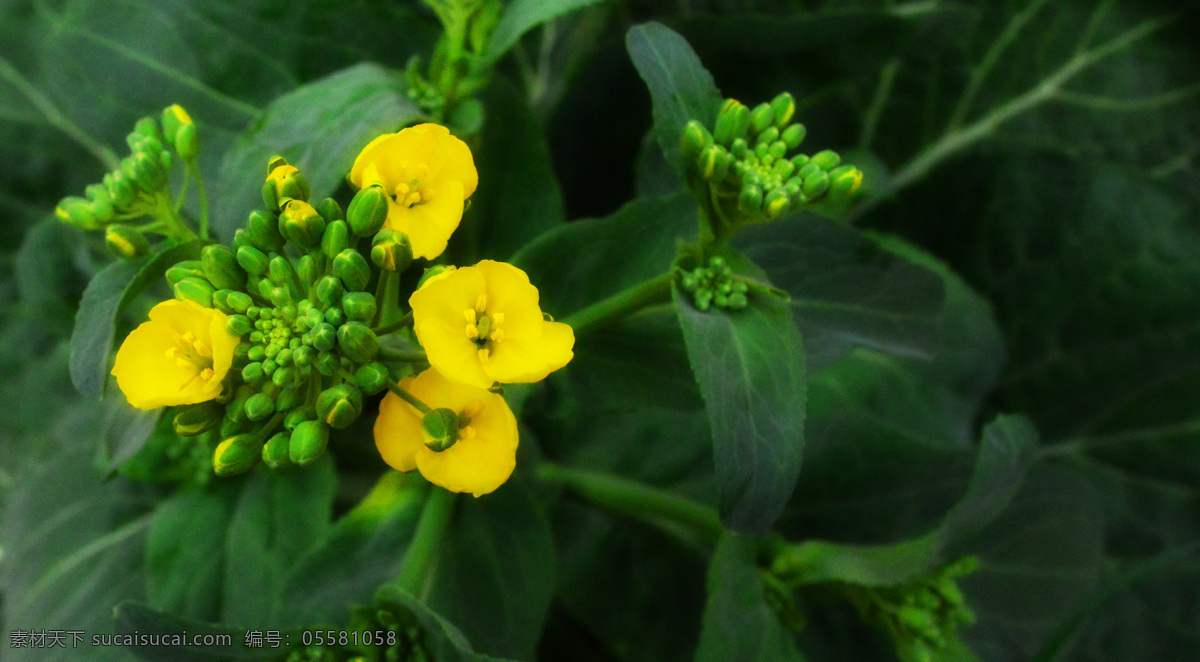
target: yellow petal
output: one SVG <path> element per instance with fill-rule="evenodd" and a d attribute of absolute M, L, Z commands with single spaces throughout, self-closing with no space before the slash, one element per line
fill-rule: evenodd
<path fill-rule="evenodd" d="M 461 221 L 464 209 L 463 185 L 458 182 L 445 182 L 436 188 L 429 201 L 406 208 L 389 198 L 389 209 L 385 227 L 406 233 L 412 246 L 414 258 L 434 259 L 444 251 L 449 239 Z"/>
<path fill-rule="evenodd" d="M 510 477 L 515 467 L 518 435 L 515 417 L 501 396 L 482 390 L 475 390 L 472 400 L 483 407 L 469 422 L 475 435 L 461 439 L 445 451 L 435 452 L 423 446 L 416 456 L 417 467 L 426 479 L 446 489 L 457 492 L 468 492 L 477 497 L 494 491 Z M 444 406 L 439 401 L 436 406 Z M 461 412 L 462 408 L 454 408 Z"/>
<path fill-rule="evenodd" d="M 542 332 L 543 316 L 538 304 L 539 300 L 539 292 L 530 282 L 526 273 L 511 264 L 489 260 L 482 260 L 474 268 L 479 270 L 486 282 L 489 312 L 503 313 L 504 317 L 503 327 L 505 342 L 513 338 L 536 339 Z"/>
<path fill-rule="evenodd" d="M 431 127 L 431 133 L 435 136 L 436 144 L 435 152 L 430 156 L 428 161 L 430 168 L 429 180 L 435 187 L 444 182 L 458 182 L 462 184 L 464 198 L 469 198 L 476 189 L 478 181 L 477 172 L 470 149 L 463 141 L 451 135 L 446 127 L 430 124 L 425 126 Z"/>
<path fill-rule="evenodd" d="M 574 331 L 569 325 L 555 322 L 543 322 L 542 334 L 535 340 L 521 338 L 513 339 L 506 336 L 503 342 L 496 344 L 489 361 L 483 368 L 489 378 L 502 383 L 527 383 L 539 381 L 554 371 L 564 367 L 573 357 Z"/>
<path fill-rule="evenodd" d="M 466 337 L 464 325 L 461 321 L 450 325 L 441 319 L 432 319 L 414 325 L 420 343 L 425 350 L 430 365 L 449 379 L 476 387 L 485 389 L 493 384 L 493 379 L 486 373 L 478 357 L 479 346 Z"/>
<path fill-rule="evenodd" d="M 424 447 L 421 426 L 421 415 L 410 405 L 393 393 L 388 392 L 380 403 L 379 414 L 374 427 L 375 443 L 384 461 L 390 466 L 401 471 L 411 471 L 416 468 L 416 453 Z M 400 386 L 408 391 L 414 378 L 409 378 L 401 381 Z"/>
<path fill-rule="evenodd" d="M 167 357 L 167 351 L 176 347 L 175 338 L 169 329 L 153 321 L 147 321 L 128 335 L 118 350 L 112 374 L 116 377 L 118 386 L 132 406 L 141 409 L 155 409 L 163 406 L 192 403 L 179 402 L 180 394 L 185 385 L 195 378 L 199 370 L 191 371 L 178 365 L 175 361 Z"/>
<path fill-rule="evenodd" d="M 480 294 L 486 292 L 486 285 L 480 270 L 470 267 L 466 267 L 439 274 L 424 283 L 420 289 L 412 294 L 409 301 L 414 317 L 414 322 L 418 325 L 426 321 L 437 319 L 446 323 L 459 326 L 460 336 L 464 321 L 463 312 L 474 306 Z"/>
<path fill-rule="evenodd" d="M 451 135 L 445 127 L 434 124 L 421 124 L 398 132 L 377 137 L 359 153 L 349 175 L 350 180 L 358 189 L 375 182 L 368 181 L 368 168 L 374 166 L 375 174 L 389 191 L 401 182 L 405 183 L 414 173 L 404 170 L 403 164 L 413 167 L 423 163 L 429 170 L 421 178 L 423 184 L 436 188 L 452 181 L 462 184 L 464 198 L 470 197 L 477 187 L 478 177 L 470 150 L 464 142 Z"/>

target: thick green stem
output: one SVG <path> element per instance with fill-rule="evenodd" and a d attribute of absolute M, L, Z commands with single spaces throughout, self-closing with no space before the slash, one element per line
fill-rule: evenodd
<path fill-rule="evenodd" d="M 428 495 L 397 581 L 400 588 L 409 594 L 420 599 L 422 591 L 431 573 L 433 563 L 452 518 L 455 494 L 447 490 L 434 486 Z"/>
<path fill-rule="evenodd" d="M 398 320 L 372 329 L 373 332 L 378 336 L 386 335 L 393 332 L 400 330 L 411 325 L 413 321 L 413 317 L 411 311 Z"/>
<path fill-rule="evenodd" d="M 378 308 L 374 321 L 375 326 L 387 324 L 396 318 L 399 314 L 399 294 L 400 276 L 399 272 L 383 270 L 380 275 L 375 295 Z"/>
<path fill-rule="evenodd" d="M 593 503 L 630 516 L 652 521 L 665 521 L 681 525 L 714 545 L 726 531 L 715 509 L 662 489 L 650 486 L 640 482 L 600 472 L 570 468 L 544 461 L 537 469 L 537 475 L 543 481 L 559 483 L 581 497 Z"/>
<path fill-rule="evenodd" d="M 390 361 L 415 362 L 422 362 L 427 361 L 427 356 L 425 352 L 421 350 L 410 350 L 412 351 L 399 350 L 386 347 L 381 347 L 378 355 L 381 360 Z"/>
<path fill-rule="evenodd" d="M 559 321 L 567 324 L 573 328 L 577 337 L 612 324 L 648 306 L 670 300 L 672 278 L 670 273 L 664 273 L 629 288 L 575 312 Z"/>
<path fill-rule="evenodd" d="M 200 209 L 200 217 L 198 225 L 200 237 L 206 241 L 209 237 L 209 222 L 208 201 L 202 178 L 201 172 L 196 163 L 193 161 L 187 163 L 187 168 L 194 176 L 196 183 Z"/>

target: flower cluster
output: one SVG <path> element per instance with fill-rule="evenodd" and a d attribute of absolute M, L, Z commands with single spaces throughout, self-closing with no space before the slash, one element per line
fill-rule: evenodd
<path fill-rule="evenodd" d="M 693 304 L 698 310 L 705 311 L 714 306 L 721 309 L 738 310 L 745 308 L 748 304 L 747 294 L 749 287 L 746 282 L 737 278 L 721 256 L 715 256 L 710 258 L 706 267 L 697 267 L 689 271 L 681 271 L 677 274 L 680 285 L 692 298 Z"/>
<path fill-rule="evenodd" d="M 792 211 L 823 203 L 836 205 L 845 203 L 860 187 L 863 173 L 853 166 L 840 164 L 840 156 L 830 149 L 811 155 L 795 152 L 806 136 L 804 124 L 790 122 L 796 110 L 791 94 L 782 93 L 772 101 L 751 109 L 734 99 L 727 99 L 720 109 L 712 132 L 701 122 L 693 120 L 687 124 L 681 137 L 681 149 L 688 162 L 689 178 L 693 187 L 702 188 L 702 199 L 711 199 L 717 221 L 731 226 L 772 220 Z"/>
<path fill-rule="evenodd" d="M 85 187 L 85 197 L 71 196 L 62 200 L 56 208 L 56 214 L 62 221 L 85 230 L 104 230 L 107 247 L 118 257 L 128 259 L 140 257 L 149 250 L 146 233 L 174 235 L 184 228 L 178 217 L 178 203 L 172 199 L 168 190 L 168 179 L 179 157 L 192 171 L 199 149 L 197 128 L 186 111 L 176 104 L 163 110 L 161 124 L 152 117 L 144 117 L 136 123 L 134 131 L 126 137 L 131 152 L 114 171 L 105 174 L 101 182 Z M 132 222 L 144 217 L 153 217 L 153 221 L 139 224 Z"/>
<path fill-rule="evenodd" d="M 348 428 L 363 412 L 366 399 L 387 389 L 375 427 L 376 444 L 385 462 L 402 471 L 418 470 L 432 482 L 453 491 L 487 494 L 505 482 L 515 467 L 517 422 L 495 385 L 539 381 L 571 360 L 574 337 L 570 326 L 552 321 L 539 308 L 537 291 L 522 270 L 489 260 L 461 269 L 440 265 L 427 269 L 403 312 L 399 292 L 400 275 L 417 258 L 434 259 L 442 253 L 479 181 L 469 148 L 443 127 L 426 123 L 375 139 L 359 154 L 348 179 L 358 189 L 345 214 L 334 199 L 309 202 L 310 186 L 300 170 L 279 156 L 270 160 L 262 192 L 265 208 L 252 212 L 245 227 L 236 231 L 232 248 L 216 244 L 204 247 L 198 260 L 180 262 L 166 271 L 176 298 L 156 305 L 147 321 L 128 336 L 118 352 L 113 373 L 130 403 L 139 408 L 177 406 L 173 426 L 179 435 L 220 434 L 212 463 L 217 474 L 242 473 L 261 461 L 272 468 L 314 462 L 326 450 L 331 430 Z M 382 345 L 380 335 L 405 334 L 424 351 L 403 351 Z"/>

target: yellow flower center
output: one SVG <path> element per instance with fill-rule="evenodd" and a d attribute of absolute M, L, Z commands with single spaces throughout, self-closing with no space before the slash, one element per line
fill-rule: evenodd
<path fill-rule="evenodd" d="M 410 208 L 416 205 L 429 202 L 435 193 L 432 189 L 420 186 L 421 180 L 429 175 L 429 166 L 424 163 L 411 164 L 407 161 L 403 161 L 398 165 L 402 181 L 395 186 L 391 194 L 396 203 L 406 208 Z"/>
<path fill-rule="evenodd" d="M 169 348 L 166 352 L 167 357 L 174 360 L 181 369 L 196 372 L 192 379 L 197 377 L 206 381 L 214 377 L 212 349 L 197 338 L 193 332 L 189 331 L 175 337 L 175 347 Z"/>
<path fill-rule="evenodd" d="M 504 332 L 500 327 L 504 319 L 504 313 L 495 312 L 489 315 L 487 311 L 487 294 L 480 294 L 473 308 L 465 309 L 464 314 L 466 321 L 465 333 L 467 337 L 479 346 L 478 355 L 481 362 L 486 364 L 495 344 L 503 340 Z"/>
<path fill-rule="evenodd" d="M 475 402 L 469 405 L 459 414 L 459 420 L 458 441 L 470 441 L 476 436 L 476 432 L 473 426 L 470 425 L 472 419 L 480 415 L 484 408 L 482 403 Z"/>

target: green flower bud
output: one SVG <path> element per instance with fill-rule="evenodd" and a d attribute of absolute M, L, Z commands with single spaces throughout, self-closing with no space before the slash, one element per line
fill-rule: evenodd
<path fill-rule="evenodd" d="M 366 287 L 370 277 L 370 268 L 363 256 L 354 249 L 347 249 L 342 251 L 333 259 L 332 268 L 332 274 L 341 280 L 347 290 L 352 291 L 361 291 Z"/>
<path fill-rule="evenodd" d="M 791 120 L 795 112 L 795 102 L 792 96 L 788 92 L 783 92 L 774 98 L 771 103 L 772 110 L 775 120 L 777 126 L 781 128 L 787 125 Z"/>
<path fill-rule="evenodd" d="M 240 290 L 246 286 L 246 274 L 238 262 L 237 255 L 228 247 L 217 244 L 204 246 L 201 252 L 201 267 L 207 279 L 218 289 Z"/>
<path fill-rule="evenodd" d="M 362 392 L 356 387 L 350 384 L 344 383 L 322 391 L 315 404 L 318 417 L 331 427 L 338 429 L 344 429 L 353 423 L 358 417 L 362 411 L 363 397 Z"/>
<path fill-rule="evenodd" d="M 323 352 L 317 357 L 316 366 L 319 373 L 327 377 L 331 377 L 336 374 L 340 366 L 340 362 L 336 356 L 331 353 Z"/>
<path fill-rule="evenodd" d="M 199 147 L 198 133 L 195 124 L 187 124 L 179 128 L 175 135 L 175 148 L 179 155 L 186 161 L 194 161 L 198 155 Z"/>
<path fill-rule="evenodd" d="M 788 150 L 794 150 L 801 144 L 806 136 L 806 127 L 802 124 L 797 123 L 789 126 L 784 129 L 780 135 L 782 142 L 787 146 Z"/>
<path fill-rule="evenodd" d="M 119 258 L 128 259 L 135 259 L 147 253 L 149 249 L 149 243 L 143 234 L 135 228 L 119 224 L 111 224 L 105 228 L 105 243 L 109 250 Z"/>
<path fill-rule="evenodd" d="M 372 294 L 365 292 L 354 292 L 343 295 L 341 303 L 342 308 L 348 319 L 361 322 L 370 322 L 375 316 L 377 309 L 376 301 Z"/>
<path fill-rule="evenodd" d="M 764 103 L 752 109 L 750 116 L 750 124 L 752 132 L 756 134 L 760 133 L 775 123 L 775 117 L 770 104 Z"/>
<path fill-rule="evenodd" d="M 325 220 L 313 207 L 303 200 L 293 200 L 286 203 L 279 217 L 279 231 L 290 242 L 303 249 L 311 248 L 319 242 L 325 227 Z"/>
<path fill-rule="evenodd" d="M 784 158 L 788 149 L 785 143 L 781 141 L 776 141 L 768 145 L 766 164 L 774 160 L 780 160 Z"/>
<path fill-rule="evenodd" d="M 297 276 L 289 259 L 281 255 L 276 255 L 269 260 L 268 267 L 268 273 L 270 280 L 278 286 L 283 287 L 288 287 L 293 285 Z"/>
<path fill-rule="evenodd" d="M 263 370 L 263 366 L 260 360 L 255 360 L 253 356 L 250 356 L 253 362 L 249 363 L 243 367 L 241 374 L 244 381 L 249 384 L 256 384 L 262 381 L 266 376 Z M 263 358 L 260 355 L 259 359 Z"/>
<path fill-rule="evenodd" d="M 241 337 L 249 333 L 253 330 L 252 324 L 247 316 L 236 314 L 227 317 L 226 329 L 230 334 Z"/>
<path fill-rule="evenodd" d="M 326 228 L 322 236 L 321 249 L 323 255 L 328 259 L 332 259 L 348 247 L 349 241 L 349 231 L 345 221 L 338 220 L 329 223 Z"/>
<path fill-rule="evenodd" d="M 749 304 L 745 293 L 739 292 L 734 292 L 727 297 L 727 307 L 734 310 L 744 309 Z"/>
<path fill-rule="evenodd" d="M 269 269 L 269 260 L 266 254 L 260 250 L 252 246 L 243 245 L 239 247 L 236 252 L 236 259 L 238 263 L 247 273 L 259 276 L 267 273 Z"/>
<path fill-rule="evenodd" d="M 825 192 L 829 185 L 830 179 L 828 173 L 820 171 L 804 178 L 803 185 L 803 193 L 810 199 L 816 198 Z"/>
<path fill-rule="evenodd" d="M 250 348 L 248 352 L 248 358 L 252 361 L 262 361 L 265 357 L 265 350 L 262 346 L 256 345 Z"/>
<path fill-rule="evenodd" d="M 724 149 L 718 144 L 714 144 L 703 149 L 699 156 L 698 163 L 698 168 L 701 175 L 705 180 L 712 181 L 719 181 L 716 177 L 721 151 Z"/>
<path fill-rule="evenodd" d="M 334 327 L 327 323 L 322 322 L 312 329 L 312 344 L 318 351 L 325 352 L 332 351 L 336 345 L 337 341 L 337 334 Z"/>
<path fill-rule="evenodd" d="M 311 405 L 307 405 L 302 407 L 295 407 L 284 417 L 284 427 L 288 430 L 294 430 L 296 426 L 303 422 L 316 420 L 317 416 L 315 406 Z"/>
<path fill-rule="evenodd" d="M 445 408 L 439 408 L 431 411 L 423 416 L 422 423 L 422 434 L 426 447 L 436 452 L 442 452 L 455 444 L 458 438 L 458 426 L 459 420 L 457 415 L 453 410 Z"/>
<path fill-rule="evenodd" d="M 803 169 L 809 165 L 810 157 L 804 154 L 799 154 L 791 159 L 791 162 L 797 171 L 803 171 Z"/>
<path fill-rule="evenodd" d="M 113 218 L 114 214 L 114 210 L 111 197 L 103 184 L 92 184 L 87 186 L 85 190 L 91 211 L 96 220 L 100 223 L 109 223 Z"/>
<path fill-rule="evenodd" d="M 764 210 L 768 220 L 773 220 L 781 216 L 788 211 L 790 204 L 790 199 L 786 191 L 781 187 L 777 187 L 768 194 L 764 200 Z"/>
<path fill-rule="evenodd" d="M 172 420 L 172 427 L 178 435 L 185 437 L 197 436 L 217 426 L 224 416 L 224 407 L 210 401 L 202 403 L 180 407 Z"/>
<path fill-rule="evenodd" d="M 162 163 L 161 159 L 145 153 L 140 153 L 132 157 L 131 169 L 132 173 L 132 178 L 143 191 L 154 192 L 163 188 L 167 180 L 167 172 Z"/>
<path fill-rule="evenodd" d="M 824 173 L 824 170 L 816 163 L 809 162 L 798 170 L 797 176 L 802 180 Z"/>
<path fill-rule="evenodd" d="M 325 276 L 317 283 L 316 290 L 316 296 L 319 303 L 326 308 L 340 304 L 342 298 L 344 294 L 345 290 L 340 280 L 332 276 Z"/>
<path fill-rule="evenodd" d="M 398 272 L 406 270 L 411 264 L 413 256 L 410 242 L 406 234 L 392 229 L 384 228 L 377 233 L 372 241 L 371 254 L 371 260 L 379 269 Z"/>
<path fill-rule="evenodd" d="M 207 280 L 193 277 L 187 277 L 175 284 L 173 288 L 174 295 L 178 300 L 192 301 L 206 308 L 212 308 L 212 299 L 215 289 Z"/>
<path fill-rule="evenodd" d="M 286 432 L 280 432 L 273 435 L 262 448 L 261 457 L 264 464 L 272 469 L 279 469 L 290 465 L 291 461 L 289 456 L 290 448 L 290 434 Z"/>
<path fill-rule="evenodd" d="M 695 120 L 691 120 L 686 124 L 682 134 L 680 146 L 684 158 L 690 160 L 695 159 L 703 149 L 709 145 L 713 144 L 713 138 L 703 124 Z"/>
<path fill-rule="evenodd" d="M 246 313 L 252 305 L 253 301 L 249 295 L 243 292 L 237 291 L 232 291 L 227 296 L 226 301 L 230 309 L 238 313 Z"/>
<path fill-rule="evenodd" d="M 272 377 L 272 382 L 278 387 L 283 388 L 293 384 L 297 373 L 294 367 L 283 365 L 284 361 L 276 361 L 282 366 L 277 368 Z"/>
<path fill-rule="evenodd" d="M 281 412 L 289 412 L 302 404 L 306 394 L 301 388 L 295 387 L 284 387 L 276 397 L 276 411 Z M 282 371 L 277 371 L 277 374 Z"/>
<path fill-rule="evenodd" d="M 276 156 L 271 159 L 268 166 L 270 170 L 262 190 L 264 203 L 268 209 L 275 210 L 282 207 L 292 200 L 304 201 L 308 199 L 310 190 L 307 180 L 299 170 L 288 164 L 282 157 Z"/>
<path fill-rule="evenodd" d="M 345 217 L 341 208 L 337 201 L 332 198 L 325 198 L 316 205 L 317 212 L 326 220 L 327 224 L 337 221 L 343 221 Z"/>
<path fill-rule="evenodd" d="M 378 362 L 374 362 L 362 366 L 358 369 L 355 375 L 355 383 L 366 395 L 371 396 L 380 392 L 386 387 L 389 376 L 388 369 L 384 364 Z"/>
<path fill-rule="evenodd" d="M 299 423 L 292 431 L 289 442 L 289 457 L 293 463 L 303 466 L 310 464 L 319 458 L 324 452 L 328 443 L 329 429 L 327 425 L 320 421 L 311 420 Z"/>
<path fill-rule="evenodd" d="M 718 115 L 713 138 L 716 143 L 728 146 L 735 140 L 743 137 L 745 130 L 749 123 L 749 108 L 734 99 L 726 99 Z"/>
<path fill-rule="evenodd" d="M 90 203 L 85 199 L 75 196 L 70 196 L 62 200 L 56 208 L 55 212 L 57 217 L 61 220 L 82 229 L 96 229 L 98 224 L 92 211 Z"/>
<path fill-rule="evenodd" d="M 429 279 L 446 272 L 455 270 L 457 268 L 452 265 L 435 265 L 425 269 L 417 285 L 417 290 Z"/>
<path fill-rule="evenodd" d="M 738 208 L 744 214 L 751 216 L 757 216 L 762 213 L 763 194 L 762 189 L 755 185 L 749 185 L 742 188 L 741 192 L 738 199 Z"/>
<path fill-rule="evenodd" d="M 834 150 L 824 150 L 811 157 L 811 162 L 819 167 L 823 170 L 828 171 L 837 167 L 840 162 L 840 157 Z"/>
<path fill-rule="evenodd" d="M 755 144 L 773 144 L 779 139 L 780 133 L 778 128 L 771 126 L 766 129 L 757 135 Z"/>
<path fill-rule="evenodd" d="M 135 124 L 134 129 L 134 133 L 147 138 L 153 138 L 161 142 L 164 137 L 160 131 L 159 126 L 155 119 L 150 116 L 139 118 Z"/>
<path fill-rule="evenodd" d="M 262 210 L 255 210 L 248 216 L 247 229 L 251 243 L 264 253 L 275 252 L 282 252 L 285 241 L 278 228 L 278 223 L 273 215 Z"/>
<path fill-rule="evenodd" d="M 860 170 L 853 166 L 842 166 L 830 172 L 830 181 L 828 197 L 832 199 L 845 199 L 857 192 L 861 186 L 863 174 Z"/>
<path fill-rule="evenodd" d="M 234 475 L 251 469 L 260 459 L 262 443 L 256 434 L 239 434 L 222 441 L 215 450 L 213 458 L 213 466 L 217 475 L 222 476 Z"/>
<path fill-rule="evenodd" d="M 260 421 L 272 415 L 275 411 L 275 405 L 274 398 L 264 393 L 258 393 L 249 398 L 245 405 L 246 416 L 252 421 Z"/>
<path fill-rule="evenodd" d="M 389 197 L 381 185 L 373 185 L 360 190 L 353 198 L 347 211 L 347 221 L 350 228 L 357 236 L 370 236 L 379 231 L 387 217 L 389 205 Z"/>
<path fill-rule="evenodd" d="M 378 353 L 380 345 L 375 333 L 367 326 L 358 322 L 348 322 L 338 327 L 338 344 L 343 354 L 358 363 L 367 363 L 373 361 Z"/>
<path fill-rule="evenodd" d="M 131 181 L 120 170 L 105 174 L 103 182 L 109 194 L 114 208 L 124 210 L 133 202 L 137 194 L 136 189 Z"/>

